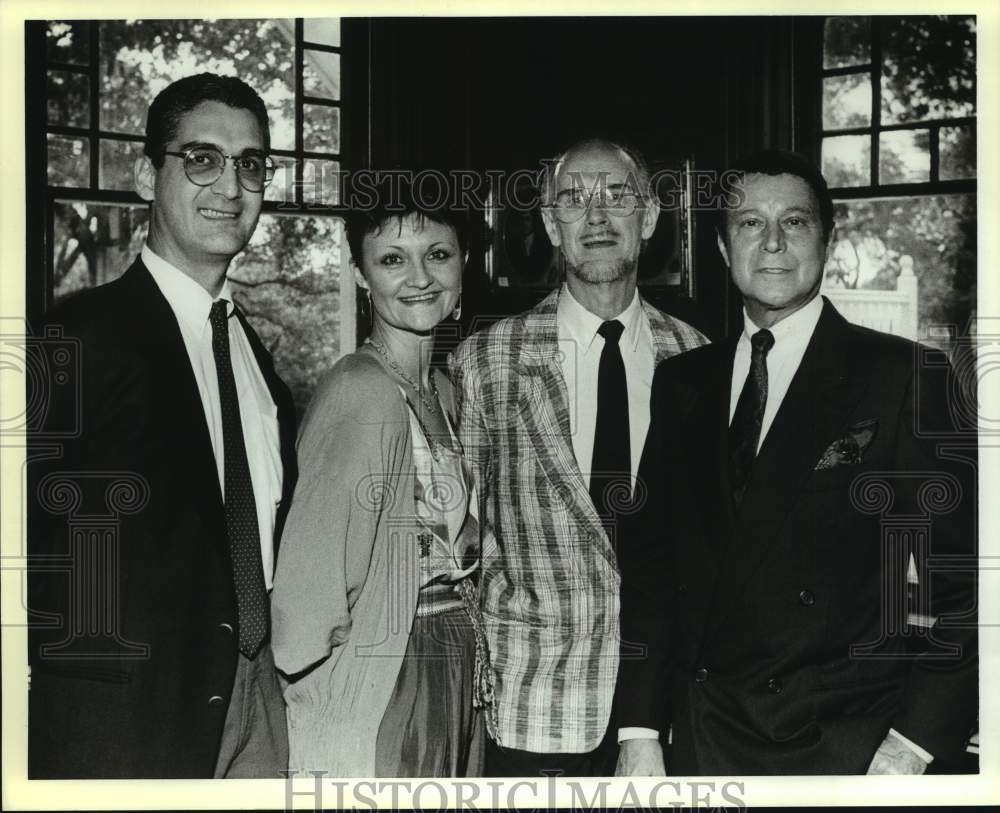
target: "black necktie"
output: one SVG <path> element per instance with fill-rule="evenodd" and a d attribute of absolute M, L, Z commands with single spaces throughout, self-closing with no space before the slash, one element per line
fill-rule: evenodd
<path fill-rule="evenodd" d="M 617 320 L 603 322 L 598 331 L 605 341 L 599 364 L 597 399 L 597 412 L 589 491 L 598 514 L 608 523 L 612 523 L 616 512 L 626 506 L 630 498 L 630 440 L 627 385 L 624 363 L 618 343 L 625 327 Z"/>
<path fill-rule="evenodd" d="M 224 495 L 227 532 L 229 538 L 238 611 L 239 649 L 247 658 L 253 658 L 267 634 L 268 620 L 267 596 L 264 579 L 257 512 L 242 428 L 239 404 L 231 360 L 228 329 L 227 300 L 218 300 L 211 305 L 210 318 L 213 337 L 212 341 L 217 374 L 222 417 L 224 449 Z"/>
<path fill-rule="evenodd" d="M 748 485 L 759 441 L 767 398 L 768 380 L 766 362 L 766 355 L 774 343 L 774 336 L 767 329 L 756 332 L 751 338 L 751 361 L 750 370 L 740 395 L 729 431 L 730 482 L 734 506 L 738 511 Z"/>

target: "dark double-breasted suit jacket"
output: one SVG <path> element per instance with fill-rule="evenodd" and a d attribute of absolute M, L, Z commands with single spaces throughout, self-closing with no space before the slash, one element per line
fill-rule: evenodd
<path fill-rule="evenodd" d="M 863 773 L 891 726 L 941 760 L 961 752 L 976 715 L 977 687 L 973 560 L 975 549 L 975 433 L 955 426 L 962 393 L 944 355 L 846 322 L 827 301 L 812 339 L 756 459 L 751 480 L 738 515 L 730 497 L 726 445 L 735 339 L 668 359 L 656 369 L 651 426 L 639 474 L 646 497 L 623 531 L 622 639 L 646 646 L 645 657 L 623 659 L 618 687 L 619 723 L 673 731 L 667 771 L 679 774 L 782 774 Z M 910 611 L 940 618 L 929 636 L 905 621 Z M 921 584 L 907 602 L 906 573 L 911 552 L 918 568 Z"/>
<path fill-rule="evenodd" d="M 178 323 L 147 269 L 138 259 L 120 279 L 70 299 L 47 314 L 46 327 L 62 333 L 45 341 L 63 343 L 73 357 L 59 386 L 29 386 L 29 400 L 45 406 L 45 418 L 29 436 L 28 520 L 29 570 L 29 776 L 33 778 L 212 777 L 237 665 L 238 622 L 222 495 L 203 406 Z M 278 516 L 277 531 L 294 482 L 294 409 L 289 391 L 276 374 L 269 354 L 243 317 L 238 314 L 275 403 L 280 430 L 284 498 Z M 69 426 L 75 436 L 51 444 L 52 426 L 62 431 Z"/>

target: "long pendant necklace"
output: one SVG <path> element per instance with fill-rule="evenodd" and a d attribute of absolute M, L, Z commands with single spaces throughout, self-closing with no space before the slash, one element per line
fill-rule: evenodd
<path fill-rule="evenodd" d="M 422 388 L 408 375 L 396 361 L 385 346 L 376 340 L 370 338 L 366 341 L 383 358 L 393 371 L 409 384 L 429 413 L 434 414 L 440 411 L 440 396 L 435 382 L 433 369 L 430 372 L 429 377 L 430 387 L 434 397 L 433 401 L 425 398 Z"/>

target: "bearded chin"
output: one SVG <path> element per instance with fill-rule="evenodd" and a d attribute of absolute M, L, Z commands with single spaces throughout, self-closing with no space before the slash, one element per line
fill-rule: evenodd
<path fill-rule="evenodd" d="M 635 272 L 637 265 L 637 258 L 626 259 L 620 258 L 615 260 L 601 261 L 591 261 L 576 267 L 567 261 L 567 273 L 572 275 L 587 283 L 596 284 L 617 282 Z"/>

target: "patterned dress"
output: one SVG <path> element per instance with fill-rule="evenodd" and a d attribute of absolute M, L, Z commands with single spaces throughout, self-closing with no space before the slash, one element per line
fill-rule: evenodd
<path fill-rule="evenodd" d="M 373 355 L 360 351 L 342 358 L 321 382 L 304 420 L 297 448 L 300 474 L 279 550 L 272 599 L 272 638 L 276 666 L 281 671 L 289 725 L 289 768 L 294 772 L 325 771 L 328 777 L 476 775 L 481 769 L 483 724 L 494 724 L 477 709 L 492 708 L 492 679 L 472 575 L 478 568 L 479 527 L 468 511 L 471 491 L 459 453 L 433 447 L 390 374 Z"/>
<path fill-rule="evenodd" d="M 429 438 L 415 411 L 400 390 L 408 409 L 415 471 L 414 500 L 420 529 L 417 538 L 421 576 L 421 586 L 413 627 L 392 697 L 382 719 L 376 749 L 376 776 L 476 776 L 482 773 L 484 746 L 482 715 L 474 709 L 478 617 L 472 575 L 479 566 L 479 535 L 477 519 L 469 513 L 471 481 L 459 451 L 458 439 L 446 415 L 451 441 L 451 448 Z"/>

